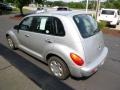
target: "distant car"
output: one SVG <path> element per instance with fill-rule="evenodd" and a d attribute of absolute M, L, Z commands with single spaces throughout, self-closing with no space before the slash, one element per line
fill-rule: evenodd
<path fill-rule="evenodd" d="M 38 9 L 34 12 L 37 14 L 42 13 L 47 11 L 47 9 L 43 8 L 36 8 Z"/>
<path fill-rule="evenodd" d="M 1 3 L 0 4 L 0 10 L 5 11 L 12 11 L 12 7 L 7 4 Z"/>
<path fill-rule="evenodd" d="M 8 41 L 8 43 L 11 49 L 15 49 L 18 48 L 37 58 L 42 61 L 48 64 L 49 67 L 52 73 L 57 77 L 61 79 L 65 79 L 70 75 L 77 77 L 89 76 L 97 71 L 99 67 L 103 64 L 106 58 L 108 51 L 107 47 L 104 44 L 102 33 L 98 27 L 97 22 L 93 19 L 91 15 L 85 13 L 70 11 L 57 11 L 53 12 L 48 12 L 37 14 L 29 15 L 24 18 L 23 19 L 18 26 L 17 24 L 6 33 L 6 37 Z"/>
<path fill-rule="evenodd" d="M 104 21 L 108 23 L 106 24 L 112 25 L 115 29 L 116 25 L 118 25 L 120 22 L 120 11 L 117 9 L 101 9 L 98 16 L 97 21 Z"/>
<path fill-rule="evenodd" d="M 70 11 L 70 8 L 66 7 L 59 7 L 58 6 L 57 11 Z"/>

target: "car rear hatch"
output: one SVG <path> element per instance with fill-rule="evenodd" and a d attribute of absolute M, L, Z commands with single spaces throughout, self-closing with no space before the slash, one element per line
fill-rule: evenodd
<path fill-rule="evenodd" d="M 87 65 L 95 61 L 101 54 L 104 47 L 105 47 L 104 44 L 102 33 L 99 29 L 96 21 L 89 15 L 77 15 L 73 17 L 75 22 L 77 26 L 79 31 L 80 31 L 80 33 L 83 38 L 82 42 L 84 51 L 86 65 Z"/>
<path fill-rule="evenodd" d="M 84 52 L 85 56 L 86 64 L 90 64 L 91 62 L 95 60 L 100 56 L 102 51 L 104 47 L 104 42 L 102 36 L 102 32 L 98 32 L 100 33 L 97 33 L 94 35 L 88 38 L 84 39 L 84 45 L 83 43 Z"/>
<path fill-rule="evenodd" d="M 102 10 L 100 16 L 100 20 L 106 21 L 110 21 L 109 22 L 113 20 L 115 17 L 115 11 L 111 10 Z"/>

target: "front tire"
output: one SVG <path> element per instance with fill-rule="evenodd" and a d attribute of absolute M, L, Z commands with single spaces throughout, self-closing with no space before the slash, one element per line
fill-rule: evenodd
<path fill-rule="evenodd" d="M 5 37 L 7 38 L 8 44 L 11 49 L 15 50 L 16 48 L 14 43 L 11 37 L 9 36 Z"/>
<path fill-rule="evenodd" d="M 58 57 L 54 56 L 53 56 L 49 58 L 48 63 L 50 70 L 53 74 L 55 76 L 60 79 L 64 80 L 65 79 L 69 76 L 69 70 L 67 66 L 64 62 L 63 60 Z"/>

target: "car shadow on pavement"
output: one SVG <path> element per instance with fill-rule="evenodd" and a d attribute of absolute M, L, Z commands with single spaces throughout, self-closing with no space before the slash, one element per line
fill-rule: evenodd
<path fill-rule="evenodd" d="M 49 74 L 40 68 L 39 68 L 35 65 L 24 58 L 11 50 L 5 46 L 1 44 L 0 45 L 0 55 L 3 57 L 10 63 L 15 67 L 21 72 L 25 75 L 30 79 L 36 83 L 41 89 L 42 87 L 42 90 L 72 90 L 74 89 L 69 86 L 65 84 L 53 76 Z"/>

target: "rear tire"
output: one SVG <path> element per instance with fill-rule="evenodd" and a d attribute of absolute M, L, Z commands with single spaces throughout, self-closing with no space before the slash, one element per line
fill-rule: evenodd
<path fill-rule="evenodd" d="M 7 38 L 8 44 L 11 49 L 15 50 L 16 48 L 16 47 L 11 37 L 9 36 L 5 37 Z"/>
<path fill-rule="evenodd" d="M 116 24 L 119 25 L 119 22 Z"/>
<path fill-rule="evenodd" d="M 53 74 L 53 75 L 62 80 L 66 79 L 69 75 L 69 70 L 67 66 L 63 60 L 58 57 L 54 56 L 53 56 L 49 58 L 48 63 L 50 70 Z"/>
<path fill-rule="evenodd" d="M 113 28 L 116 28 L 116 25 L 112 25 Z"/>

